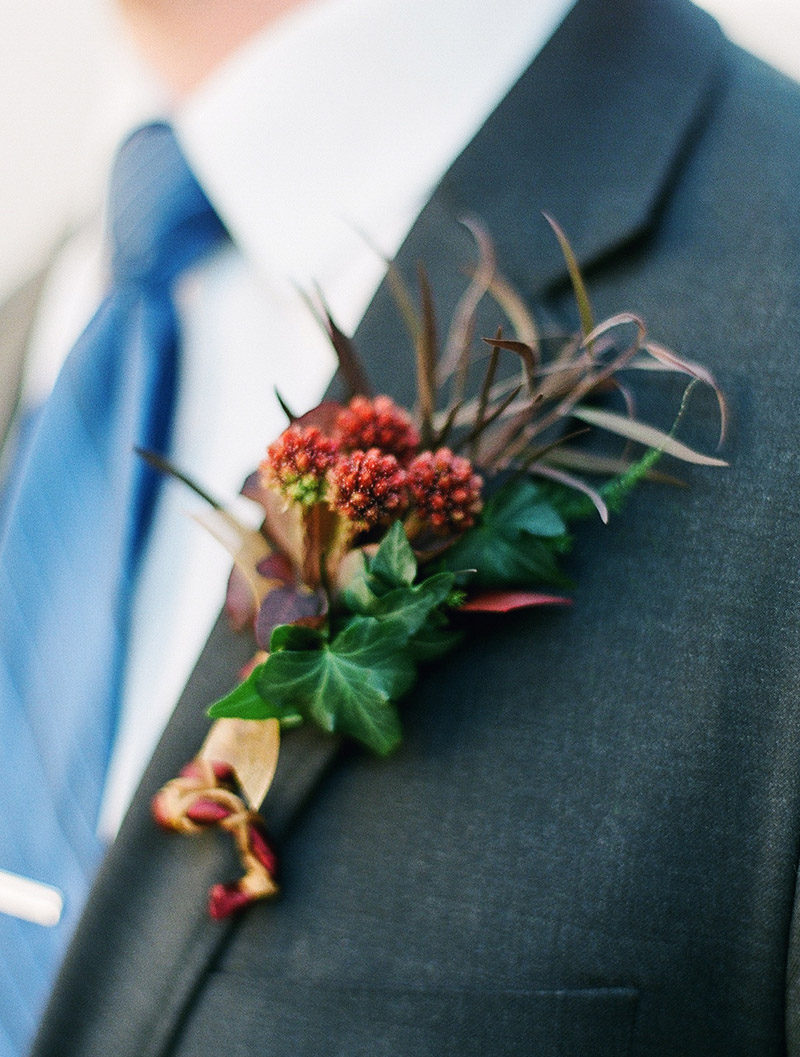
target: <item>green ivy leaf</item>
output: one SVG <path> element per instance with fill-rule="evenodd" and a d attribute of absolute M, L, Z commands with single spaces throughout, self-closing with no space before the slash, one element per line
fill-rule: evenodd
<path fill-rule="evenodd" d="M 532 481 L 518 479 L 508 483 L 487 502 L 478 525 L 468 531 L 445 555 L 445 565 L 454 570 L 473 568 L 476 572 L 471 584 L 488 587 L 548 584 L 564 587 L 571 587 L 571 581 L 562 574 L 556 563 L 555 554 L 563 550 L 566 534 L 565 522 Z"/>
<path fill-rule="evenodd" d="M 249 677 L 223 698 L 212 705 L 207 712 L 211 718 L 238 718 L 252 720 L 260 720 L 274 718 L 280 720 L 283 725 L 294 725 L 303 720 L 296 708 L 289 706 L 279 707 L 263 698 L 260 689 L 260 682 L 264 666 L 263 664 L 256 667 Z"/>
<path fill-rule="evenodd" d="M 379 620 L 383 626 L 396 630 L 399 635 L 405 635 L 406 641 L 420 631 L 428 619 L 433 610 L 447 600 L 452 590 L 455 578 L 453 573 L 442 572 L 429 577 L 417 586 L 398 588 L 375 600 L 369 610 L 369 615 Z"/>
<path fill-rule="evenodd" d="M 416 558 L 406 536 L 401 522 L 394 523 L 385 536 L 371 562 L 363 561 L 361 568 L 343 591 L 342 598 L 344 604 L 351 612 L 362 615 L 378 615 L 377 607 L 379 600 L 394 592 L 411 589 L 418 570 Z"/>
<path fill-rule="evenodd" d="M 425 663 L 433 661 L 445 655 L 457 646 L 464 636 L 462 631 L 452 629 L 443 614 L 434 613 L 430 619 L 410 641 L 408 647 L 411 655 L 416 663 Z"/>
<path fill-rule="evenodd" d="M 417 561 L 401 522 L 396 520 L 385 535 L 370 565 L 370 573 L 392 588 L 412 585 L 417 574 Z"/>
<path fill-rule="evenodd" d="M 380 595 L 385 592 L 386 588 L 373 578 L 370 574 L 366 559 L 362 554 L 361 566 L 342 592 L 342 601 L 345 607 L 354 613 L 367 615 L 371 607 Z"/>
<path fill-rule="evenodd" d="M 533 536 L 545 538 L 554 538 L 564 535 L 568 529 L 553 505 L 543 494 L 539 486 L 527 478 L 510 481 L 489 500 L 483 520 L 487 518 L 496 523 L 502 523 L 510 532 L 525 532 Z"/>
<path fill-rule="evenodd" d="M 384 538 L 371 562 L 365 561 L 342 594 L 342 600 L 351 613 L 382 618 L 390 614 L 394 616 L 401 609 L 424 611 L 428 599 L 439 593 L 439 587 L 428 587 L 420 594 L 421 585 L 413 586 L 417 568 L 416 560 L 402 523 L 396 520 Z M 440 604 L 444 597 L 433 603 L 422 616 L 423 621 L 432 607 Z M 418 623 L 409 631 L 410 635 L 423 624 Z"/>
<path fill-rule="evenodd" d="M 294 624 L 283 624 L 275 628 L 270 639 L 270 652 L 274 653 L 285 650 L 308 650 L 321 649 L 326 640 L 324 633 L 316 629 Z"/>
<path fill-rule="evenodd" d="M 359 616 L 354 618 L 332 641 L 315 650 L 284 650 L 270 655 L 259 674 L 259 693 L 277 709 L 295 709 L 327 731 L 339 731 L 351 735 L 381 755 L 386 755 L 398 745 L 402 736 L 399 718 L 393 702 L 409 690 L 415 679 L 415 666 L 406 647 L 407 635 L 377 619 Z"/>

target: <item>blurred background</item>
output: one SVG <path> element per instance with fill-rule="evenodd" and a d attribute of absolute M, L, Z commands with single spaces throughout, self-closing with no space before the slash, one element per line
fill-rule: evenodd
<path fill-rule="evenodd" d="M 108 0 L 0 0 L 0 201 L 4 202 L 3 221 L 0 225 L 0 296 L 9 291 L 20 277 L 37 265 L 63 228 L 96 202 L 105 162 L 122 131 L 136 116 L 138 102 L 149 90 L 144 76 L 125 46 Z M 793 0 L 704 0 L 700 4 L 716 16 L 730 37 L 800 81 L 800 2 Z"/>

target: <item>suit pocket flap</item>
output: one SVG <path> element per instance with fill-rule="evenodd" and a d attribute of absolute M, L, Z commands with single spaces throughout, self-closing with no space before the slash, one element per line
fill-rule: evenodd
<path fill-rule="evenodd" d="M 448 992 L 433 990 L 401 990 L 346 986 L 331 981 L 267 983 L 236 974 L 212 973 L 192 1012 L 174 1055 L 188 1057 L 225 1053 L 233 1057 L 257 1054 L 261 1057 L 481 1057 L 627 1057 L 638 996 L 636 989 L 624 987 L 561 990 Z"/>

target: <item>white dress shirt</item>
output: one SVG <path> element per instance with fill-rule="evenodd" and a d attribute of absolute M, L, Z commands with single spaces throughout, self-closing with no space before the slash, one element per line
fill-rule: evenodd
<path fill-rule="evenodd" d="M 323 396 L 335 368 L 333 353 L 296 290 L 320 285 L 342 329 L 353 331 L 383 275 L 382 262 L 359 233 L 393 256 L 436 183 L 563 18 L 573 0 L 310 0 L 247 44 L 169 117 L 193 169 L 234 240 L 188 276 L 178 289 L 184 348 L 171 458 L 221 500 L 243 510 L 238 488 L 286 423 L 273 390 L 301 413 Z M 100 830 L 112 837 L 223 602 L 231 558 L 191 517 L 198 504 L 186 490 L 170 482 L 163 490 L 137 588 L 120 723 L 106 785 Z M 105 274 L 101 220 L 70 241 L 53 270 L 33 339 L 25 396 L 32 404 L 46 395 L 65 355 L 99 302 Z"/>

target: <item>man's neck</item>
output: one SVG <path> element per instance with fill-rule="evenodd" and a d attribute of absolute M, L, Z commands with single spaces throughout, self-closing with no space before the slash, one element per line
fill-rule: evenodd
<path fill-rule="evenodd" d="M 119 8 L 130 35 L 148 65 L 156 74 L 173 97 L 181 98 L 198 86 L 235 51 L 252 36 L 288 12 L 304 4 L 310 0 L 118 0 Z"/>

